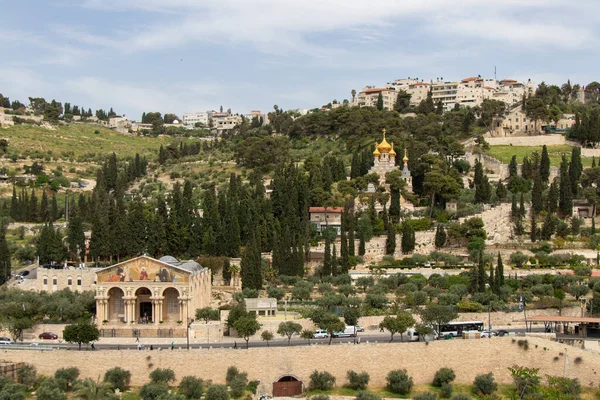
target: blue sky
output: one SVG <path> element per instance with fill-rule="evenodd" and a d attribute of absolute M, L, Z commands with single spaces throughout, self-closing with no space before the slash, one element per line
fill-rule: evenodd
<path fill-rule="evenodd" d="M 113 108 L 133 119 L 139 119 L 142 111 L 155 111 L 181 113 L 217 109 L 220 105 L 242 113 L 255 109 L 269 111 L 275 103 L 284 109 L 316 107 L 335 99 L 349 98 L 351 89 L 359 90 L 367 84 L 382 85 L 391 80 L 407 77 L 456 79 L 476 75 L 492 77 L 496 65 L 499 77 L 561 84 L 568 80 L 581 85 L 600 78 L 597 68 L 600 29 L 594 20 L 600 11 L 600 2 L 595 0 L 367 0 L 214 0 L 27 0 L 19 2 L 0 0 L 0 93 L 25 102 L 28 96 L 38 96 L 93 108 Z"/>

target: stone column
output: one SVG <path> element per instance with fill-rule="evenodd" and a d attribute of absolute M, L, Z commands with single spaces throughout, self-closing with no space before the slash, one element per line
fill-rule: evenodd
<path fill-rule="evenodd" d="M 159 300 L 158 301 L 158 320 L 159 322 L 163 320 L 163 300 L 161 299 Z"/>
<path fill-rule="evenodd" d="M 129 300 L 125 300 L 124 298 L 124 319 L 125 323 L 130 323 L 129 318 Z"/>
<path fill-rule="evenodd" d="M 105 318 L 104 317 L 104 300 L 96 300 L 96 304 L 97 314 L 96 316 L 98 321 L 98 323 L 100 326 L 102 322 Z"/>

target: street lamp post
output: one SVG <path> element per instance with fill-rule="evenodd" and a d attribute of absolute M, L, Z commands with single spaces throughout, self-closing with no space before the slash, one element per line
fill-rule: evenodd
<path fill-rule="evenodd" d="M 191 349 L 190 348 L 190 339 L 189 334 L 191 323 L 189 316 L 189 306 L 190 305 L 186 306 L 186 319 L 187 325 L 186 323 L 187 335 L 187 350 Z"/>

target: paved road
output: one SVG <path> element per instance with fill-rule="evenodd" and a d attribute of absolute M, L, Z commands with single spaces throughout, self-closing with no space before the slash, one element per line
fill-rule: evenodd
<path fill-rule="evenodd" d="M 269 342 L 259 341 L 254 339 L 249 341 L 248 347 L 253 348 L 276 347 L 296 346 L 317 345 L 329 345 L 329 339 L 311 339 L 310 342 L 304 339 L 296 338 L 292 338 L 288 345 L 288 340 L 277 339 Z M 368 332 L 359 334 L 359 338 L 333 338 L 330 345 L 345 344 L 354 344 L 360 338 L 360 344 L 371 343 L 390 343 L 390 336 L 386 334 Z M 63 349 L 78 350 L 78 344 L 44 342 L 44 343 L 25 341 L 14 345 L 4 346 L 0 348 L 5 349 L 37 349 L 41 350 L 52 349 Z M 246 348 L 245 340 L 241 339 L 233 342 L 215 343 L 208 344 L 190 343 L 190 349 L 194 350 L 216 348 L 235 348 L 242 349 Z M 123 338 L 124 343 L 120 344 L 114 343 L 97 343 L 94 345 L 96 351 L 107 349 L 115 350 L 138 349 L 138 344 L 134 338 Z M 152 343 L 152 338 L 142 338 L 142 343 L 146 351 L 149 350 L 151 345 L 153 350 L 169 350 L 172 345 L 163 343 Z M 398 333 L 394 338 L 393 343 L 404 342 L 408 342 L 405 334 L 402 339 Z M 181 343 L 177 342 L 174 346 L 176 350 L 183 349 L 187 349 L 187 343 Z M 512 329 L 509 331 L 518 335 L 524 333 L 526 329 L 523 328 L 519 329 Z M 533 328 L 531 332 L 543 332 L 544 328 Z M 81 350 L 91 350 L 90 346 L 83 345 Z"/>

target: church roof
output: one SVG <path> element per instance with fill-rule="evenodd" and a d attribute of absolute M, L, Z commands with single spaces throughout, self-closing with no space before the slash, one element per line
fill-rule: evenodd
<path fill-rule="evenodd" d="M 171 256 L 165 256 L 158 260 L 146 255 L 144 255 L 128 260 L 100 269 L 95 272 L 100 272 L 106 270 L 112 269 L 116 267 L 130 262 L 139 258 L 144 258 L 167 265 L 183 270 L 187 272 L 193 272 L 200 271 L 204 268 L 200 264 L 192 260 L 184 262 L 179 261 L 175 258 Z"/>
<path fill-rule="evenodd" d="M 387 130 L 383 129 L 383 140 L 377 145 L 376 150 L 380 152 L 381 153 L 389 153 L 392 148 L 392 146 L 386 139 L 386 131 Z"/>

